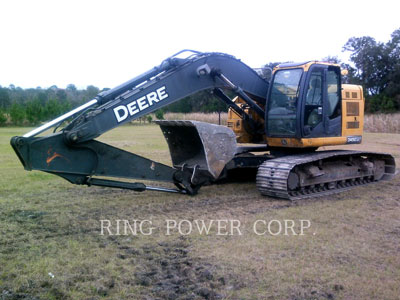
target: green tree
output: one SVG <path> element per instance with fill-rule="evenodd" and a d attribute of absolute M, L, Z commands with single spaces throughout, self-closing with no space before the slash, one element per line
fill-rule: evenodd
<path fill-rule="evenodd" d="M 195 112 L 204 112 L 209 113 L 207 112 L 227 111 L 227 107 L 225 103 L 215 96 L 209 91 L 201 91 L 197 93 L 184 98 L 172 104 L 165 108 L 165 111 L 186 113 Z"/>
<path fill-rule="evenodd" d="M 393 32 L 391 36 L 393 38 L 387 44 L 389 60 L 390 62 L 389 66 L 390 70 L 388 77 L 388 83 L 386 91 L 387 95 L 391 97 L 395 98 L 397 104 L 400 109 L 400 28 Z"/>
<path fill-rule="evenodd" d="M 271 81 L 272 77 L 272 72 L 275 67 L 282 63 L 283 62 L 270 62 L 266 64 L 261 68 L 262 77 L 266 80 L 269 81 Z"/>
<path fill-rule="evenodd" d="M 327 56 L 321 59 L 322 62 L 327 62 L 335 64 L 339 64 L 340 65 L 342 63 L 340 59 L 339 60 L 338 56 Z"/>
<path fill-rule="evenodd" d="M 76 92 L 77 90 L 76 86 L 73 84 L 68 84 L 66 88 L 67 91 Z"/>
<path fill-rule="evenodd" d="M 164 120 L 164 111 L 161 109 L 160 109 L 155 112 L 155 117 L 159 120 Z"/>
<path fill-rule="evenodd" d="M 327 62 L 336 64 L 340 65 L 340 66 L 342 70 L 347 70 L 348 74 L 346 75 L 342 75 L 342 83 L 360 84 L 359 80 L 357 79 L 355 75 L 356 71 L 357 70 L 350 65 L 346 63 L 344 63 L 337 57 L 339 56 L 327 56 L 321 59 L 322 62 Z"/>
<path fill-rule="evenodd" d="M 9 107 L 10 105 L 10 98 L 9 93 L 7 88 L 4 88 L 0 87 L 0 108 L 5 109 Z"/>
<path fill-rule="evenodd" d="M 29 101 L 26 105 L 26 117 L 30 124 L 35 125 L 42 121 L 44 117 L 44 107 L 41 102 L 41 99 L 37 98 L 32 101 Z"/>
<path fill-rule="evenodd" d="M 1 108 L 0 111 L 0 126 L 4 126 L 6 124 L 7 118 L 5 113 Z"/>
<path fill-rule="evenodd" d="M 63 110 L 63 108 L 59 101 L 56 99 L 51 99 L 47 101 L 45 106 L 44 106 L 42 115 L 43 119 L 40 121 L 48 120 L 52 119 L 62 114 Z"/>
<path fill-rule="evenodd" d="M 85 100 L 87 101 L 92 99 L 95 98 L 100 91 L 99 88 L 96 87 L 92 85 L 88 85 L 85 92 Z"/>
<path fill-rule="evenodd" d="M 190 95 L 189 97 L 186 97 L 170 105 L 165 108 L 166 111 L 175 112 L 187 113 L 192 111 L 191 99 Z"/>
<path fill-rule="evenodd" d="M 13 124 L 18 125 L 22 125 L 24 121 L 25 117 L 25 111 L 22 105 L 14 102 L 11 107 L 10 110 L 10 117 Z"/>
<path fill-rule="evenodd" d="M 360 82 L 370 95 L 376 95 L 382 92 L 385 88 L 385 69 L 388 62 L 385 49 L 384 44 L 376 42 L 374 38 L 370 37 L 363 37 L 357 38 L 353 37 L 348 40 L 343 49 L 351 52 L 350 58 L 357 70 L 357 74 L 356 75 Z"/>
<path fill-rule="evenodd" d="M 377 42 L 374 38 L 368 36 L 360 37 L 351 37 L 343 47 L 343 51 L 351 51 L 350 58 L 355 67 L 355 71 L 350 75 L 354 78 L 354 83 L 363 85 L 366 90 L 367 110 L 372 112 L 377 111 L 381 111 L 388 112 L 400 109 L 400 28 L 392 33 L 390 42 L 384 43 Z"/>
<path fill-rule="evenodd" d="M 67 95 L 66 91 L 62 89 L 58 89 L 56 92 L 56 96 L 58 100 L 62 101 L 66 101 L 67 99 Z"/>

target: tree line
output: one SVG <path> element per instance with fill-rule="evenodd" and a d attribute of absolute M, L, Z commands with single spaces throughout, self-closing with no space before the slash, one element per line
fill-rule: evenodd
<path fill-rule="evenodd" d="M 343 47 L 343 51 L 350 51 L 350 59 L 354 66 L 344 65 L 349 71 L 348 80 L 352 83 L 362 85 L 365 91 L 366 99 L 366 108 L 368 112 L 394 112 L 400 110 L 400 28 L 391 33 L 391 38 L 387 43 L 377 42 L 374 38 L 367 36 L 350 38 Z"/>
<path fill-rule="evenodd" d="M 94 98 L 100 92 L 99 88 L 91 85 L 83 90 L 78 90 L 75 85 L 69 84 L 64 90 L 54 85 L 46 89 L 40 87 L 25 89 L 11 85 L 8 87 L 0 87 L 0 127 L 7 124 L 16 125 L 36 125 L 43 121 L 50 120 Z"/>
<path fill-rule="evenodd" d="M 377 42 L 374 38 L 367 36 L 350 38 L 343 47 L 343 51 L 350 53 L 351 64 L 342 63 L 336 56 L 328 56 L 321 60 L 337 63 L 350 72 L 343 79 L 345 83 L 349 83 L 362 85 L 365 90 L 367 112 L 394 112 L 400 110 L 400 28 L 393 32 L 389 41 L 385 43 Z M 92 99 L 100 92 L 107 89 L 101 90 L 97 87 L 91 85 L 84 89 L 77 89 L 74 84 L 69 84 L 65 89 L 54 86 L 47 88 L 40 87 L 25 89 L 11 85 L 7 87 L 0 86 L 0 126 L 9 125 L 35 125 L 54 118 Z M 227 111 L 227 106 L 208 91 L 204 91 L 185 98 L 160 110 L 156 115 L 162 118 L 164 112 L 212 112 Z M 265 67 L 274 68 L 279 62 L 265 64 Z M 270 76 L 267 71 L 264 76 Z"/>

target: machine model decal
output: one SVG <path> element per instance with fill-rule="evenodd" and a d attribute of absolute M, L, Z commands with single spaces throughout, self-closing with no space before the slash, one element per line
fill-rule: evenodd
<path fill-rule="evenodd" d="M 148 108 L 158 102 L 168 98 L 168 94 L 166 91 L 166 87 L 162 86 L 156 90 L 149 93 L 131 102 L 126 105 L 122 105 L 118 106 L 113 109 L 115 115 L 118 123 L 123 121 L 129 117 L 127 116 L 132 116 Z"/>
<path fill-rule="evenodd" d="M 346 144 L 357 144 L 361 143 L 362 139 L 362 136 L 347 136 Z"/>

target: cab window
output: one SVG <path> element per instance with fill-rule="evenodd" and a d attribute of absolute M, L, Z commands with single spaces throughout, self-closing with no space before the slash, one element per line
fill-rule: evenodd
<path fill-rule="evenodd" d="M 339 79 L 340 78 L 338 73 L 334 70 L 329 70 L 328 68 L 327 76 L 327 80 L 328 100 L 328 112 L 327 114 L 330 119 L 334 119 L 340 115 L 340 92 L 339 88 L 340 84 Z"/>
<path fill-rule="evenodd" d="M 291 69 L 287 70 L 280 70 L 275 73 L 269 101 L 268 116 L 268 131 L 269 135 L 292 136 L 296 134 L 296 125 L 297 103 L 299 91 L 299 85 L 301 77 L 303 73 L 302 69 Z"/>
<path fill-rule="evenodd" d="M 313 128 L 317 126 L 322 120 L 323 112 L 323 101 L 322 103 L 323 95 L 323 89 L 322 82 L 323 74 L 323 69 L 319 68 L 314 68 L 310 76 L 309 82 L 306 93 L 305 108 L 305 114 L 304 121 L 305 125 L 309 127 L 309 128 Z"/>

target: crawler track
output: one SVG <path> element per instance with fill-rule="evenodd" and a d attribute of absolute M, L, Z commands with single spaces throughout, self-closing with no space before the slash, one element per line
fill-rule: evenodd
<path fill-rule="evenodd" d="M 344 191 L 354 187 L 392 178 L 395 173 L 395 163 L 394 159 L 390 154 L 369 152 L 337 150 L 332 151 L 325 151 L 281 157 L 265 161 L 258 169 L 257 180 L 257 186 L 259 190 L 263 195 L 294 200 L 323 196 Z"/>

